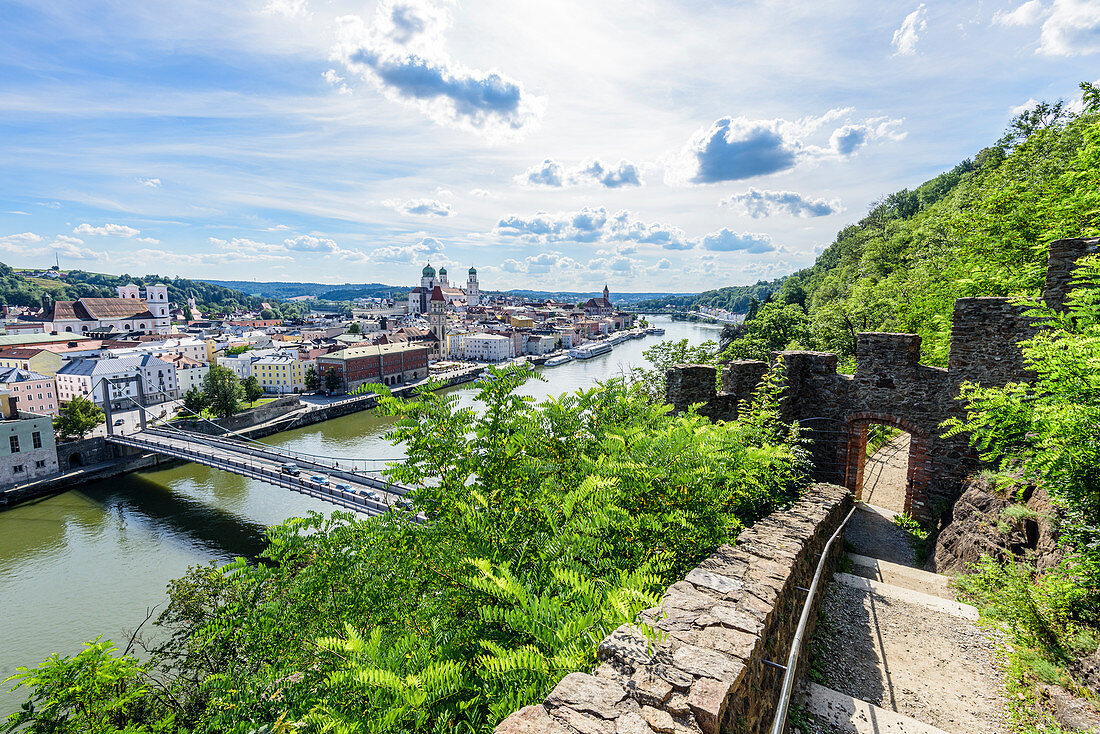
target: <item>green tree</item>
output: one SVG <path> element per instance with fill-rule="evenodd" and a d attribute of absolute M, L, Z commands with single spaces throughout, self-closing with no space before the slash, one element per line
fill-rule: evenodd
<path fill-rule="evenodd" d="M 260 311 L 260 318 L 263 320 L 271 320 L 276 318 L 276 313 L 272 309 L 266 308 Z"/>
<path fill-rule="evenodd" d="M 324 382 L 326 390 L 333 392 L 339 390 L 343 385 L 343 380 L 340 374 L 335 370 L 329 370 L 324 373 Z"/>
<path fill-rule="evenodd" d="M 254 405 L 256 401 L 263 397 L 264 391 L 258 380 L 254 375 L 251 375 L 242 382 L 244 399 L 248 401 L 250 405 Z"/>
<path fill-rule="evenodd" d="M 347 333 L 355 335 L 361 334 L 361 328 L 358 322 L 352 322 L 347 329 Z"/>
<path fill-rule="evenodd" d="M 66 440 L 78 440 L 83 438 L 105 420 L 104 413 L 96 404 L 82 396 L 75 396 L 72 400 L 62 405 L 59 411 L 59 415 L 53 419 L 53 427 L 59 438 Z"/>
<path fill-rule="evenodd" d="M 193 386 L 183 396 L 182 401 L 184 410 L 190 415 L 199 416 L 209 407 L 209 401 L 205 393 L 197 386 Z"/>
<path fill-rule="evenodd" d="M 229 417 L 239 412 L 244 392 L 240 381 L 233 371 L 228 368 L 218 365 L 211 365 L 209 370 L 203 381 L 203 391 L 209 402 L 209 408 L 219 417 Z"/>
<path fill-rule="evenodd" d="M 306 368 L 304 376 L 304 382 L 307 390 L 316 391 L 320 389 L 322 385 L 320 376 L 315 366 L 311 365 Z"/>

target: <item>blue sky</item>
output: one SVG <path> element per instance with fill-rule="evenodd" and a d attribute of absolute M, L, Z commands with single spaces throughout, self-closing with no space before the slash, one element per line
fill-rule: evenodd
<path fill-rule="evenodd" d="M 874 199 L 946 170 L 997 138 L 1015 112 L 1038 100 L 1077 98 L 1077 82 L 1096 79 L 1100 64 L 1100 1 L 1048 0 L 961 3 L 620 0 L 390 0 L 362 3 L 321 0 L 174 1 L 0 0 L 0 260 L 16 266 L 45 266 L 58 253 L 64 268 L 232 279 L 413 283 L 425 260 L 462 272 L 476 264 L 484 288 L 592 289 L 607 283 L 613 291 L 693 291 L 773 277 L 807 266 L 838 230 L 861 217 Z"/>

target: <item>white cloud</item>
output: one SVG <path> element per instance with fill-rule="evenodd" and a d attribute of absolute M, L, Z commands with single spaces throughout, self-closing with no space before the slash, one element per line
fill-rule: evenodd
<path fill-rule="evenodd" d="M 558 242 L 625 244 L 629 247 L 618 247 L 617 254 L 630 254 L 636 250 L 630 244 L 647 245 L 669 250 L 687 250 L 699 247 L 706 249 L 739 249 L 754 253 L 776 250 L 767 235 L 751 233 L 736 234 L 745 243 L 740 247 L 730 238 L 736 233 L 724 229 L 697 239 L 688 238 L 679 227 L 661 224 L 648 224 L 636 219 L 631 212 L 624 209 L 610 215 L 605 208 L 584 208 L 578 211 L 553 214 L 541 211 L 529 217 L 511 216 L 500 219 L 494 232 L 497 236 L 512 237 L 530 243 L 544 245 Z M 608 255 L 615 253 L 605 250 Z"/>
<path fill-rule="evenodd" d="M 1052 56 L 1073 56 L 1094 54 L 1100 51 L 1100 4 L 1094 0 L 1055 0 L 1050 10 L 1050 15 L 1043 24 L 1040 35 L 1040 43 L 1037 53 Z"/>
<path fill-rule="evenodd" d="M 333 87 L 336 87 L 340 94 L 350 94 L 354 91 L 346 84 L 344 84 L 344 78 L 339 75 L 335 70 L 330 68 L 322 74 L 322 78 Z"/>
<path fill-rule="evenodd" d="M 151 188 L 157 188 L 161 187 L 161 180 L 158 178 L 140 178 L 140 177 L 136 180 L 144 186 Z"/>
<path fill-rule="evenodd" d="M 73 234 L 122 237 L 123 238 L 132 238 L 140 234 L 140 230 L 124 225 L 108 223 L 101 226 L 96 226 L 86 223 L 82 223 L 73 230 Z"/>
<path fill-rule="evenodd" d="M 160 240 L 152 237 L 137 237 L 134 241 L 149 244 L 160 244 Z"/>
<path fill-rule="evenodd" d="M 0 237 L 0 244 L 8 246 L 23 245 L 40 242 L 44 239 L 39 235 L 32 232 L 24 232 Z"/>
<path fill-rule="evenodd" d="M 756 254 L 776 251 L 776 247 L 771 243 L 770 236 L 760 233 L 747 233 L 733 232 L 725 227 L 718 231 L 704 236 L 700 242 L 703 249 L 722 252 L 735 251 L 741 251 Z"/>
<path fill-rule="evenodd" d="M 834 130 L 826 147 L 811 141 L 826 124 L 850 117 L 851 108 L 835 108 L 819 116 L 810 116 L 792 121 L 782 119 L 758 120 L 741 117 L 724 117 L 697 131 L 681 150 L 664 158 L 666 183 L 673 185 L 707 184 L 748 179 L 790 171 L 804 162 L 848 156 L 871 141 L 882 139 L 899 140 L 906 136 L 898 130 L 903 121 L 881 117 L 851 121 Z"/>
<path fill-rule="evenodd" d="M 1014 117 L 1035 107 L 1039 103 L 1035 98 L 1030 98 L 1022 104 L 1010 107 L 1010 114 Z"/>
<path fill-rule="evenodd" d="M 815 217 L 831 215 L 842 211 L 839 200 L 826 201 L 822 198 L 809 198 L 792 191 L 775 191 L 761 190 L 750 187 L 747 191 L 739 194 L 733 194 L 719 201 L 719 206 L 728 206 L 741 213 L 754 218 L 761 218 L 781 214 L 800 217 Z"/>
<path fill-rule="evenodd" d="M 452 205 L 448 203 L 430 199 L 415 199 L 402 202 L 398 200 L 383 200 L 384 205 L 404 214 L 422 217 L 446 217 L 451 216 L 455 213 Z"/>
<path fill-rule="evenodd" d="M 901 56 L 914 55 L 921 34 L 927 27 L 927 12 L 924 3 L 921 3 L 916 10 L 906 16 L 900 27 L 893 34 L 892 44 L 896 50 L 894 55 Z"/>
<path fill-rule="evenodd" d="M 370 253 L 370 259 L 377 262 L 387 262 L 405 264 L 418 262 L 430 255 L 443 253 L 445 246 L 440 240 L 430 237 L 425 237 L 415 244 L 407 246 L 390 246 L 377 248 Z"/>
<path fill-rule="evenodd" d="M 600 185 L 606 188 L 635 187 L 642 185 L 639 168 L 636 164 L 623 160 L 614 165 L 602 163 L 599 159 L 589 159 L 569 168 L 553 159 L 545 159 L 542 163 L 532 166 L 516 177 L 516 182 L 524 186 L 550 188 L 584 185 Z"/>
<path fill-rule="evenodd" d="M 346 261 L 363 262 L 368 261 L 368 255 L 358 250 L 344 249 L 331 239 L 318 237 L 311 235 L 303 235 L 295 237 L 284 239 L 283 248 L 289 252 L 306 253 L 330 255 Z"/>
<path fill-rule="evenodd" d="M 348 70 L 373 83 L 387 97 L 416 108 L 437 123 L 474 132 L 489 138 L 514 137 L 524 134 L 537 123 L 545 106 L 545 100 L 528 93 L 522 84 L 499 72 L 474 70 L 452 61 L 444 50 L 444 32 L 451 22 L 448 9 L 430 0 L 382 0 L 371 26 L 355 14 L 338 19 L 337 41 L 330 58 L 343 63 Z"/>
<path fill-rule="evenodd" d="M 1011 11 L 996 11 L 993 17 L 993 24 L 1007 26 L 1028 26 L 1037 24 L 1048 12 L 1040 0 L 1029 0 Z"/>
<path fill-rule="evenodd" d="M 480 198 L 495 198 L 495 196 L 488 190 L 480 188 L 476 188 L 469 191 L 469 194 L 475 197 Z"/>
<path fill-rule="evenodd" d="M 269 0 L 263 10 L 264 13 L 281 16 L 289 19 L 300 18 L 306 18 L 310 16 L 307 0 Z"/>

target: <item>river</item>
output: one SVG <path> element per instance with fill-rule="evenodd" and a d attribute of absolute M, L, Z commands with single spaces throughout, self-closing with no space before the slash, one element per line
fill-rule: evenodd
<path fill-rule="evenodd" d="M 263 547 L 266 527 L 309 511 L 332 512 L 334 506 L 278 487 L 199 465 L 187 464 L 169 469 L 137 473 L 86 486 L 0 512 L 0 681 L 13 673 L 17 666 L 35 666 L 52 653 L 75 654 L 84 642 L 101 634 L 123 646 L 149 610 L 164 604 L 166 584 L 193 565 L 255 556 Z M 521 391 L 538 398 L 577 390 L 646 363 L 641 352 L 662 340 L 687 339 L 693 343 L 717 339 L 718 328 L 704 324 L 672 321 L 666 317 L 649 317 L 651 322 L 666 329 L 666 335 L 625 341 L 607 355 L 539 370 L 547 381 L 530 380 Z M 336 456 L 390 458 L 401 454 L 383 438 L 390 421 L 370 410 L 266 438 L 266 442 L 306 452 Z M 17 709 L 23 695 L 8 693 L 9 684 L 0 687 L 0 719 Z M 470 385 L 451 389 L 468 405 L 475 389 Z"/>

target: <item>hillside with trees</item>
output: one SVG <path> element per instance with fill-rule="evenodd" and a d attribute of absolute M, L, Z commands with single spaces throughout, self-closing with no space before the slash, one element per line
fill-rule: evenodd
<path fill-rule="evenodd" d="M 64 271 L 46 271 L 57 273 L 56 277 L 37 277 L 38 271 L 17 270 L 0 262 L 0 305 L 37 306 L 41 304 L 43 295 L 47 293 L 52 301 L 77 299 L 87 297 L 117 297 L 117 287 L 132 283 L 142 286 L 162 283 L 167 285 L 171 302 L 181 308 L 185 307 L 189 296 L 194 295 L 197 305 L 204 315 L 228 314 L 236 310 L 259 310 L 264 299 L 237 290 L 198 280 L 164 277 L 157 275 L 135 276 L 127 274 L 113 275 L 76 270 Z M 299 306 L 268 301 L 273 318 L 294 318 L 302 310 Z"/>

